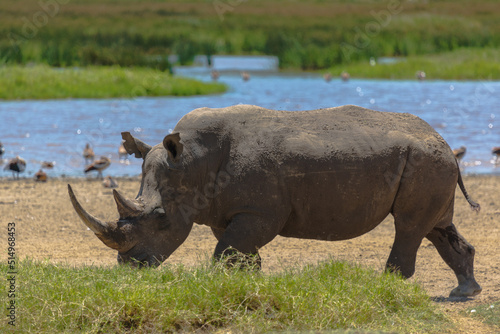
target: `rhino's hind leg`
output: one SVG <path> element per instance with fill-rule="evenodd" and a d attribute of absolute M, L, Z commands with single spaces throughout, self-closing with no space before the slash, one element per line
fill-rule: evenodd
<path fill-rule="evenodd" d="M 457 277 L 459 286 L 451 291 L 450 297 L 469 297 L 479 294 L 482 290 L 474 278 L 473 265 L 475 251 L 473 246 L 468 243 L 458 232 L 453 224 L 451 224 L 445 228 L 435 227 L 426 237 L 432 242 L 443 259 L 455 273 Z"/>
<path fill-rule="evenodd" d="M 386 265 L 386 270 L 393 272 L 399 272 L 403 277 L 408 278 L 414 274 L 415 270 L 416 257 L 418 249 L 423 238 L 413 234 L 414 233 L 400 232 L 396 228 L 396 234 L 394 243 Z"/>

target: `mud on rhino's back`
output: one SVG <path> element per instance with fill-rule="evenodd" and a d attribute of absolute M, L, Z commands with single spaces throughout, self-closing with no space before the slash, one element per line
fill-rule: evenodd
<path fill-rule="evenodd" d="M 280 111 L 267 109 L 251 105 L 239 105 L 218 109 L 203 108 L 195 110 L 183 117 L 176 127 L 175 131 L 190 133 L 211 132 L 230 141 L 233 153 L 249 156 L 265 152 L 269 155 L 291 152 L 304 156 L 319 157 L 333 154 L 349 156 L 353 158 L 362 158 L 386 151 L 390 147 L 406 147 L 413 145 L 430 152 L 438 150 L 448 154 L 448 146 L 438 133 L 424 121 L 414 115 L 408 114 L 376 111 L 352 105 L 307 111 Z"/>

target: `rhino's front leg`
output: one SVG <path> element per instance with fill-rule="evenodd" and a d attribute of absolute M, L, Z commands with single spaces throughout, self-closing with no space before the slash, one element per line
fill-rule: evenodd
<path fill-rule="evenodd" d="M 261 261 L 258 250 L 273 239 L 278 233 L 279 227 L 274 225 L 270 219 L 259 214 L 241 213 L 234 216 L 226 229 L 219 239 L 219 241 L 215 249 L 214 256 L 216 260 L 224 260 L 230 265 L 236 265 L 236 263 L 245 266 L 257 266 L 260 270 Z"/>

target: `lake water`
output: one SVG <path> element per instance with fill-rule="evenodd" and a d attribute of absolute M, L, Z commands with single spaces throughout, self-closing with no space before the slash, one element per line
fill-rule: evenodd
<path fill-rule="evenodd" d="M 383 111 L 406 112 L 419 116 L 431 124 L 448 142 L 453 149 L 465 145 L 467 150 L 463 166 L 465 173 L 479 173 L 483 174 L 500 173 L 500 167 L 496 169 L 492 161 L 491 148 L 500 145 L 500 82 L 404 81 L 367 80 L 352 79 L 346 83 L 336 78 L 327 84 L 320 75 L 303 74 L 253 73 L 250 81 L 244 82 L 237 73 L 222 73 L 219 81 L 226 83 L 230 88 L 226 94 L 209 96 L 94 100 L 90 99 L 79 99 L 36 101 L 0 101 L 0 140 L 6 148 L 4 160 L 19 155 L 27 160 L 28 164 L 24 177 L 31 177 L 40 167 L 40 161 L 56 161 L 55 168 L 47 171 L 50 176 L 83 176 L 84 161 L 81 155 L 86 142 L 91 143 L 97 156 L 105 155 L 111 158 L 113 164 L 103 173 L 116 176 L 131 176 L 140 174 L 141 161 L 132 157 L 128 160 L 119 161 L 117 149 L 121 141 L 120 131 L 129 131 L 135 136 L 150 144 L 158 144 L 183 115 L 197 107 L 222 107 L 238 104 L 254 104 L 269 108 L 283 110 L 303 110 L 352 104 Z M 179 69 L 179 73 L 204 80 L 210 80 L 208 70 Z M 0 176 L 10 176 L 9 172 L 1 170 Z"/>

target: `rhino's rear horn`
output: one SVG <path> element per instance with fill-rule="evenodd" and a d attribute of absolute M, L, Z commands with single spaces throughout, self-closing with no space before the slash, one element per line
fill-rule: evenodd
<path fill-rule="evenodd" d="M 139 215 L 144 211 L 141 205 L 137 203 L 122 196 L 119 192 L 114 189 L 113 194 L 116 202 L 119 215 L 120 219 L 134 217 Z"/>

